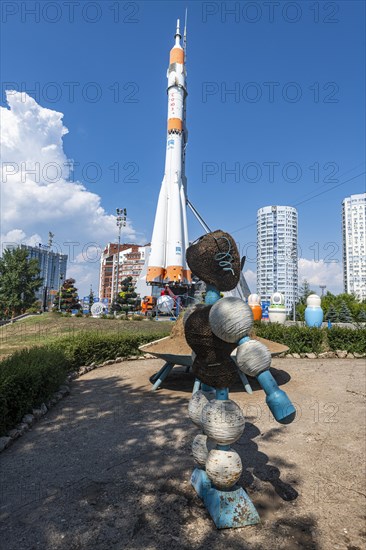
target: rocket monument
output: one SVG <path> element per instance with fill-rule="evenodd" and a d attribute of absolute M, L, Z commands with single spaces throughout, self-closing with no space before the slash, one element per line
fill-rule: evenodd
<path fill-rule="evenodd" d="M 165 170 L 158 201 L 151 242 L 151 250 L 149 258 L 146 279 L 147 284 L 161 286 L 166 284 L 187 286 L 191 286 L 191 274 L 186 261 L 186 249 L 189 245 L 188 238 L 186 205 L 187 207 L 187 183 L 185 173 L 185 150 L 187 142 L 187 132 L 185 124 L 185 105 L 187 93 L 186 86 L 185 54 L 186 34 L 186 24 L 184 29 L 183 48 L 181 44 L 180 24 L 178 19 L 175 37 L 175 43 L 170 52 L 170 61 L 167 73 L 168 85 L 167 91 L 168 105 Z"/>

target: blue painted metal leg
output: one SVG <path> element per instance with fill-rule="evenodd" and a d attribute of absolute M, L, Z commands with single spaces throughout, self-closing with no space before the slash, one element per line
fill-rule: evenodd
<path fill-rule="evenodd" d="M 167 363 L 165 363 L 161 369 L 150 377 L 149 379 L 151 383 L 153 383 L 158 379 L 165 369 L 167 365 Z"/>
<path fill-rule="evenodd" d="M 174 365 L 175 364 L 167 363 L 164 368 L 162 373 L 161 373 L 159 377 L 153 385 L 152 390 L 153 391 L 154 391 L 159 388 L 161 384 L 165 379 L 168 375 L 174 366 Z"/>
<path fill-rule="evenodd" d="M 239 375 L 242 382 L 246 391 L 248 394 L 252 394 L 253 392 L 248 380 L 246 376 L 242 371 L 238 370 Z"/>
<path fill-rule="evenodd" d="M 296 414 L 296 410 L 292 403 L 285 392 L 279 388 L 277 384 L 269 370 L 265 370 L 258 375 L 257 379 L 266 394 L 266 402 L 276 421 L 282 424 L 290 424 L 294 419 Z"/>
<path fill-rule="evenodd" d="M 192 394 L 196 393 L 200 388 L 201 384 L 200 380 L 197 377 L 195 380 L 193 389 Z"/>

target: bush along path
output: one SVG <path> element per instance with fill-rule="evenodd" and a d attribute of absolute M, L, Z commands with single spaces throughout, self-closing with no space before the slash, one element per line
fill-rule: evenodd
<path fill-rule="evenodd" d="M 274 323 L 256 323 L 254 329 L 256 335 L 285 345 L 290 349 L 288 353 L 296 357 L 298 356 L 305 357 L 310 353 L 310 358 L 321 357 L 338 357 L 345 358 L 347 355 L 358 358 L 366 355 L 366 332 L 365 327 L 353 329 L 344 327 L 320 328 L 313 328 L 302 326 L 287 326 Z"/>
<path fill-rule="evenodd" d="M 29 428 L 36 419 L 44 415 L 50 407 L 68 393 L 68 384 L 70 380 L 94 368 L 129 359 L 136 359 L 144 357 L 138 349 L 140 345 L 159 338 L 162 334 L 136 335 L 125 335 L 111 334 L 105 335 L 85 334 L 72 339 L 60 339 L 56 343 L 17 352 L 0 362 L 0 437 L 0 450 L 7 447 L 13 439 L 17 438 Z"/>

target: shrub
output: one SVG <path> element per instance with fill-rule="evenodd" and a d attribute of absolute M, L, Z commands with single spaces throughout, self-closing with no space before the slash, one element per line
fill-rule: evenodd
<path fill-rule="evenodd" d="M 364 328 L 350 329 L 352 328 L 334 326 L 330 329 L 324 328 L 309 327 L 296 325 L 292 326 L 286 326 L 273 323 L 260 323 L 255 323 L 254 330 L 258 336 L 280 343 L 287 345 L 290 353 L 301 353 L 312 352 L 317 353 L 328 350 L 344 350 L 353 353 L 366 353 L 366 332 Z"/>
<path fill-rule="evenodd" d="M 23 415 L 50 398 L 52 394 L 65 380 L 67 372 L 78 369 L 81 365 L 89 365 L 94 362 L 99 363 L 109 359 L 141 354 L 138 347 L 143 344 L 161 338 L 165 334 L 103 334 L 82 332 L 75 335 L 62 338 L 46 346 L 38 347 L 20 351 L 0 362 L 0 434 L 4 433 L 20 421 Z"/>
<path fill-rule="evenodd" d="M 258 336 L 289 346 L 289 353 L 302 353 L 311 352 L 318 353 L 324 350 L 323 335 L 323 330 L 313 327 L 308 327 L 296 325 L 292 326 L 287 326 L 274 323 L 255 323 L 255 332 Z"/>
<path fill-rule="evenodd" d="M 337 327 L 333 326 L 327 333 L 329 347 L 332 351 L 339 350 L 345 350 L 351 353 L 358 353 L 362 354 L 366 353 L 366 331 L 364 328 L 350 329 L 346 327 Z"/>
<path fill-rule="evenodd" d="M 25 313 L 36 314 L 40 313 L 40 308 L 37 306 L 32 306 L 28 308 L 25 311 Z"/>
<path fill-rule="evenodd" d="M 81 366 L 85 365 L 89 365 L 94 362 L 98 363 L 118 357 L 125 357 L 131 355 L 140 355 L 139 346 L 143 344 L 162 337 L 162 334 L 106 334 L 84 333 L 79 333 L 73 337 L 63 338 L 52 344 L 55 348 L 59 348 L 63 350 L 72 369 L 77 369 Z"/>
<path fill-rule="evenodd" d="M 64 353 L 58 349 L 54 349 L 46 347 L 35 347 L 29 350 L 23 350 L 15 353 L 6 359 L 0 362 L 0 433 L 3 434 L 21 420 L 22 416 L 34 407 L 48 399 L 64 380 L 69 369 L 69 363 Z"/>

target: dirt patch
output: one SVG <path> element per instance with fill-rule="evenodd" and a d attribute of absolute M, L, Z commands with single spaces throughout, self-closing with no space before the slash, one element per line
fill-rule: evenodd
<path fill-rule="evenodd" d="M 239 382 L 232 387 L 231 398 L 242 407 L 246 420 L 245 432 L 234 447 L 242 458 L 243 474 L 240 483 L 248 493 L 261 516 L 261 523 L 255 526 L 232 530 L 217 531 L 201 501 L 190 484 L 193 462 L 190 446 L 198 430 L 188 419 L 187 407 L 195 377 L 176 366 L 159 392 L 152 393 L 148 377 L 164 364 L 159 360 L 124 362 L 92 371 L 73 382 L 70 394 L 0 456 L 0 536 L 3 548 L 10 550 L 27 550 L 39 548 L 50 550 L 169 550 L 173 549 L 209 550 L 362 550 L 365 546 L 365 449 L 363 444 L 365 429 L 365 375 L 363 362 L 355 360 L 274 359 L 273 363 L 273 374 L 296 405 L 297 415 L 295 422 L 287 426 L 278 425 L 269 413 L 263 391 L 255 385 L 253 395 L 245 394 Z"/>

